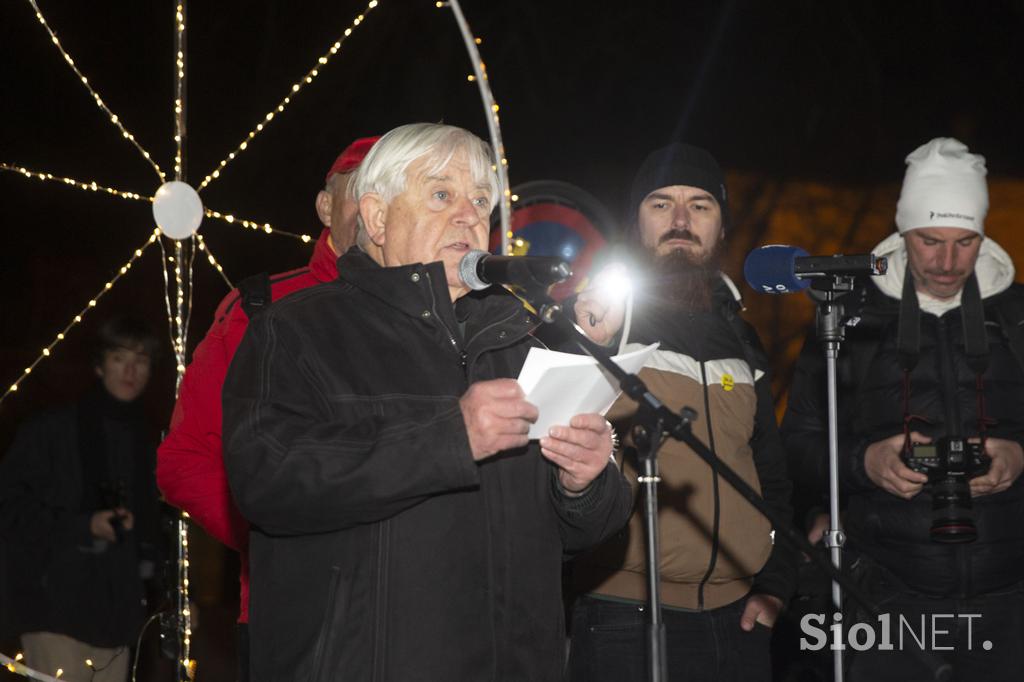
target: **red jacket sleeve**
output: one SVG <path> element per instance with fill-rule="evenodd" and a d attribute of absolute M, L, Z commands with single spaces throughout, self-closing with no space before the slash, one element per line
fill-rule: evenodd
<path fill-rule="evenodd" d="M 219 541 L 236 550 L 244 549 L 248 542 L 248 525 L 239 512 L 231 496 L 223 460 L 221 391 L 230 361 L 244 333 L 248 320 L 239 303 L 237 291 L 233 291 L 218 307 L 213 324 L 195 351 L 181 383 L 168 434 L 158 449 L 157 466 L 157 484 L 169 503 L 187 512 L 198 524 Z"/>

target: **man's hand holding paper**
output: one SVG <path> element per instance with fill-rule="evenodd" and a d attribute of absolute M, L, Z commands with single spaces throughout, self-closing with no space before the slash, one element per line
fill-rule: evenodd
<path fill-rule="evenodd" d="M 541 451 L 544 457 L 559 467 L 559 481 L 563 489 L 570 493 L 582 492 L 606 467 L 613 449 L 612 430 L 611 425 L 599 414 L 581 414 L 573 417 L 567 426 L 555 426 L 550 429 L 550 435 L 540 438 Z"/>
<path fill-rule="evenodd" d="M 479 461 L 504 450 L 525 446 L 529 440 L 530 424 L 536 421 L 538 415 L 537 408 L 525 399 L 523 389 L 512 379 L 495 379 L 473 383 L 459 401 L 465 423 L 473 459 Z"/>

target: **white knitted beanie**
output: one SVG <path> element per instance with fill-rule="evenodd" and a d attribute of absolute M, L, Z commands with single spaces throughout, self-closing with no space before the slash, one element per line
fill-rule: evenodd
<path fill-rule="evenodd" d="M 906 157 L 907 168 L 896 213 L 896 224 L 900 234 L 912 229 L 931 227 L 957 227 L 984 234 L 984 222 L 989 205 L 984 156 L 970 153 L 964 144 L 954 138 L 936 138 L 918 148 Z"/>

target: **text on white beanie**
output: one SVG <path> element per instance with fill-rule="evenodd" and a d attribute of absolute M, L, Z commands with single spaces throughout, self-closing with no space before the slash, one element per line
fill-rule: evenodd
<path fill-rule="evenodd" d="M 984 234 L 984 222 L 989 205 L 986 178 L 985 157 L 969 152 L 967 146 L 953 138 L 936 138 L 918 148 L 906 157 L 907 168 L 896 213 L 896 224 L 900 233 L 913 229 L 928 227 L 950 227 L 961 228 Z"/>

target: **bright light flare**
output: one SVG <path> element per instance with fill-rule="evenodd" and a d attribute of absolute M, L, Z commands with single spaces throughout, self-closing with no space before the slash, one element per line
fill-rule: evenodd
<path fill-rule="evenodd" d="M 591 309 L 599 311 L 600 321 L 593 312 L 589 316 L 589 326 L 593 328 L 603 321 L 605 326 L 610 325 L 611 333 L 619 336 L 619 353 L 623 352 L 628 342 L 632 319 L 634 292 L 638 285 L 637 279 L 624 263 L 613 261 L 599 271 L 594 277 L 589 287 L 578 298 L 581 303 L 588 299 L 592 301 L 589 305 L 596 303 L 596 308 Z"/>
<path fill-rule="evenodd" d="M 593 279 L 592 288 L 597 296 L 613 305 L 616 303 L 621 304 L 634 292 L 634 281 L 626 265 L 618 262 L 613 262 L 601 270 Z"/>

